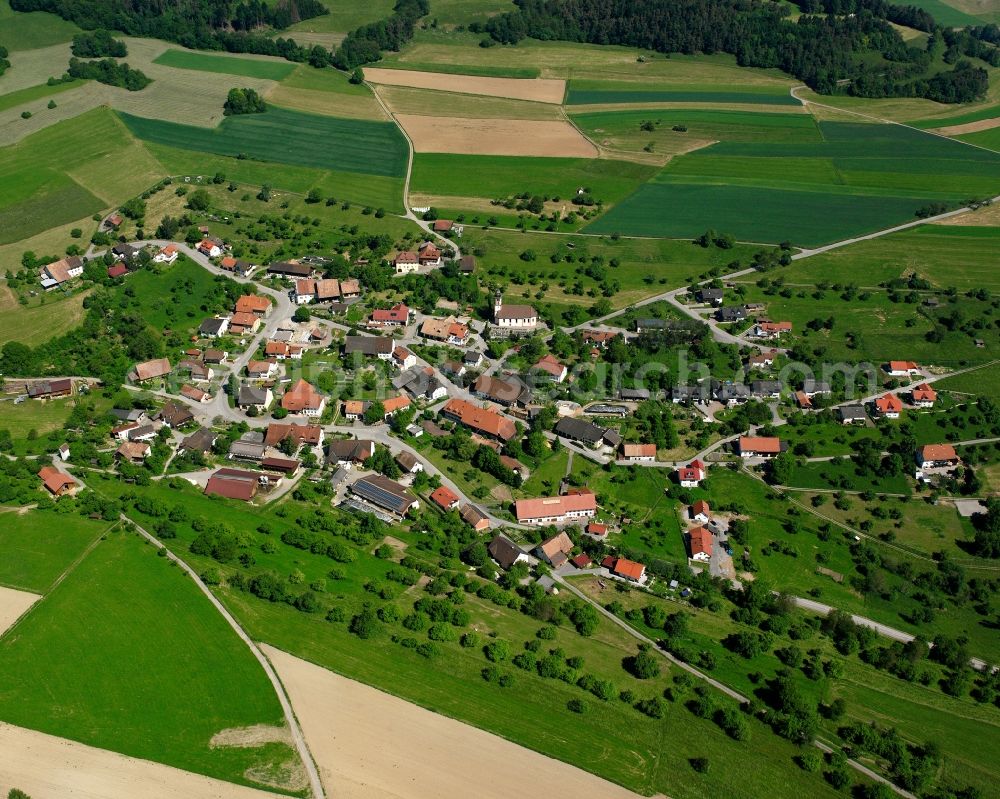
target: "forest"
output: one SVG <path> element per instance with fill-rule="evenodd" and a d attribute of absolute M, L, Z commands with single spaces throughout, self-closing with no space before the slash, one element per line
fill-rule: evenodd
<path fill-rule="evenodd" d="M 890 5 L 880 0 L 803 0 L 798 4 L 808 13 L 791 22 L 787 6 L 748 0 L 514 0 L 519 9 L 470 26 L 470 30 L 490 34 L 482 45 L 515 44 L 525 38 L 625 45 L 669 53 L 732 53 L 741 66 L 782 69 L 822 94 L 846 93 L 869 97 L 914 96 L 950 103 L 970 101 L 984 96 L 988 86 L 988 73 L 960 56 L 980 57 L 992 64 L 1000 55 L 994 45 L 972 35 L 961 37 L 938 29 L 928 12 Z M 934 30 L 925 48 L 909 47 L 889 22 Z M 938 36 L 944 36 L 954 69 L 927 76 L 932 59 L 932 49 L 939 46 Z"/>

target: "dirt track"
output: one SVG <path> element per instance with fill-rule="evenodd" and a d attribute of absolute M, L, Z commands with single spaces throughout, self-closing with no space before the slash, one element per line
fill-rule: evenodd
<path fill-rule="evenodd" d="M 560 79 L 524 79 L 485 77 L 416 71 L 378 68 L 364 68 L 366 80 L 378 84 L 402 86 L 477 95 L 500 97 L 556 104 L 561 104 L 565 91 L 565 81 Z"/>
<path fill-rule="evenodd" d="M 411 139 L 416 152 L 453 153 L 488 155 L 563 157 L 598 157 L 597 149 L 568 122 L 556 121 L 494 119 L 473 119 L 401 114 L 395 116 Z"/>
<path fill-rule="evenodd" d="M 0 723 L 0 795 L 5 796 L 11 788 L 18 788 L 35 799 L 227 799 L 276 799 L 277 795 L 194 774 L 160 764 L 134 758 L 22 728 Z"/>
<path fill-rule="evenodd" d="M 23 615 L 41 597 L 36 594 L 0 586 L 0 636 Z"/>
<path fill-rule="evenodd" d="M 321 774 L 328 796 L 338 799 L 447 799 L 473 795 L 480 799 L 520 799 L 528 794 L 554 799 L 637 799 L 637 795 L 577 768 L 549 758 L 478 729 L 430 711 L 341 676 L 266 645 L 261 645 L 285 686 Z"/>

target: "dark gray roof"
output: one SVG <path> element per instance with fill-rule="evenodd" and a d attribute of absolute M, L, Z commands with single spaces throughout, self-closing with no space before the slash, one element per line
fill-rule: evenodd
<path fill-rule="evenodd" d="M 294 264 L 286 262 L 272 262 L 267 269 L 267 273 L 303 277 L 308 277 L 312 272 L 312 267 L 307 264 Z"/>
<path fill-rule="evenodd" d="M 674 386 L 671 390 L 671 399 L 680 402 L 688 402 L 694 400 L 700 400 L 705 398 L 705 389 L 701 386 Z"/>
<path fill-rule="evenodd" d="M 849 419 L 866 419 L 866 414 L 864 408 L 859 405 L 849 405 L 838 408 L 838 414 L 842 420 Z"/>
<path fill-rule="evenodd" d="M 599 443 L 604 436 L 605 429 L 583 420 L 565 417 L 559 420 L 555 426 L 555 434 L 592 445 Z"/>
<path fill-rule="evenodd" d="M 504 569 L 509 569 L 524 552 L 506 537 L 498 534 L 490 542 L 487 546 L 488 553 L 493 560 Z"/>
<path fill-rule="evenodd" d="M 238 405 L 242 406 L 255 405 L 262 405 L 266 404 L 267 398 L 267 390 L 264 388 L 260 388 L 248 385 L 244 385 L 240 387 L 238 398 Z"/>
<path fill-rule="evenodd" d="M 354 461 L 366 460 L 374 451 L 374 442 L 369 440 L 353 439 L 336 439 L 328 441 L 327 458 L 329 462 Z"/>
<path fill-rule="evenodd" d="M 230 445 L 229 451 L 229 455 L 235 458 L 253 460 L 259 460 L 263 458 L 265 453 L 266 448 L 264 444 L 249 441 L 237 440 Z"/>
<path fill-rule="evenodd" d="M 805 379 L 803 385 L 803 391 L 808 394 L 827 394 L 831 392 L 830 383 L 823 381 L 817 381 L 813 379 Z"/>
<path fill-rule="evenodd" d="M 351 487 L 351 491 L 371 503 L 399 515 L 404 515 L 416 501 L 407 491 L 404 487 L 384 476 L 376 474 L 365 477 L 355 482 Z"/>
<path fill-rule="evenodd" d="M 646 400 L 650 398 L 650 391 L 646 389 L 626 389 L 624 388 L 619 390 L 619 398 L 623 400 Z"/>
<path fill-rule="evenodd" d="M 698 290 L 699 297 L 703 300 L 711 300 L 722 299 L 724 294 L 723 289 L 715 288 L 705 288 Z"/>
<path fill-rule="evenodd" d="M 724 402 L 746 400 L 751 397 L 751 389 L 744 384 L 728 382 L 720 384 L 713 385 L 715 395 L 718 400 Z"/>
<path fill-rule="evenodd" d="M 721 322 L 733 321 L 737 321 L 745 319 L 747 315 L 745 308 L 741 306 L 732 306 L 719 309 L 716 313 L 717 320 Z"/>
<path fill-rule="evenodd" d="M 344 350 L 345 354 L 351 354 L 356 352 L 368 356 L 383 354 L 390 354 L 395 346 L 393 339 L 388 337 L 376 336 L 360 336 L 350 335 L 345 337 L 345 345 Z"/>
<path fill-rule="evenodd" d="M 181 448 L 190 451 L 205 453 L 211 449 L 217 437 L 215 432 L 207 428 L 201 428 L 184 438 L 181 444 Z"/>
<path fill-rule="evenodd" d="M 610 446 L 617 449 L 622 442 L 622 435 L 615 429 L 607 429 L 604 433 L 602 439 Z"/>
<path fill-rule="evenodd" d="M 751 383 L 751 393 L 755 396 L 772 396 L 775 394 L 780 394 L 783 388 L 781 381 L 775 380 L 756 380 Z"/>

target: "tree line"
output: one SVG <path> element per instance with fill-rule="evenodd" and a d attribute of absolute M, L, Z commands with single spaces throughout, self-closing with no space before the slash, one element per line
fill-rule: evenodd
<path fill-rule="evenodd" d="M 153 81 L 141 71 L 131 67 L 126 63 L 120 63 L 111 58 L 107 58 L 96 61 L 83 61 L 71 56 L 67 73 L 71 78 L 93 79 L 108 85 L 124 88 L 130 91 L 139 91 Z"/>
<path fill-rule="evenodd" d="M 788 19 L 788 6 L 744 0 L 515 0 L 518 9 L 469 26 L 471 30 L 490 35 L 482 44 L 515 44 L 525 38 L 623 45 L 670 53 L 731 53 L 742 66 L 782 69 L 822 94 L 845 93 L 869 97 L 916 96 L 943 102 L 966 102 L 983 96 L 989 84 L 986 71 L 956 57 L 963 54 L 993 60 L 996 48 L 970 36 L 950 43 L 955 68 L 926 78 L 938 30 L 931 16 L 916 9 L 891 5 L 881 0 L 796 0 L 805 13 L 794 22 Z M 934 31 L 925 49 L 908 46 L 890 23 L 909 24 Z"/>

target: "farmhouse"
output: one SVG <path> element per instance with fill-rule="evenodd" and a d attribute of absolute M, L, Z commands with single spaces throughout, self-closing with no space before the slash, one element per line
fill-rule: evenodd
<path fill-rule="evenodd" d="M 468 339 L 470 332 L 467 325 L 457 322 L 455 317 L 451 316 L 443 319 L 430 317 L 424 320 L 420 328 L 420 335 L 433 340 L 445 342 L 459 346 L 464 346 Z"/>
<path fill-rule="evenodd" d="M 268 446 L 273 447 L 277 446 L 287 439 L 291 439 L 296 449 L 302 445 L 315 446 L 322 446 L 324 437 L 324 429 L 319 425 L 271 422 L 266 429 L 264 443 Z"/>
<path fill-rule="evenodd" d="M 913 375 L 917 375 L 921 374 L 920 366 L 916 363 L 911 361 L 889 361 L 885 368 L 889 375 L 895 377 L 907 377 Z"/>
<path fill-rule="evenodd" d="M 250 360 L 247 365 L 247 371 L 248 377 L 255 379 L 266 379 L 271 377 L 276 373 L 278 368 L 276 362 L 269 360 Z"/>
<path fill-rule="evenodd" d="M 294 262 L 272 262 L 267 269 L 268 274 L 284 277 L 295 278 L 307 278 L 311 276 L 313 270 L 311 265 Z"/>
<path fill-rule="evenodd" d="M 713 540 L 711 532 L 703 526 L 699 526 L 692 529 L 688 532 L 688 536 L 690 556 L 693 560 L 704 561 L 708 561 L 711 559 L 713 547 Z"/>
<path fill-rule="evenodd" d="M 703 524 L 707 523 L 711 518 L 711 512 L 709 503 L 704 500 L 699 500 L 688 507 L 688 515 L 691 520 L 699 522 Z"/>
<path fill-rule="evenodd" d="M 212 398 L 210 394 L 200 389 L 184 383 L 179 391 L 181 395 L 195 402 L 202 403 L 206 403 L 210 402 Z"/>
<path fill-rule="evenodd" d="M 656 458 L 656 444 L 645 444 L 627 443 L 622 445 L 621 452 L 621 460 L 627 462 L 654 462 Z"/>
<path fill-rule="evenodd" d="M 566 562 L 568 554 L 572 551 L 574 544 L 568 535 L 563 531 L 543 541 L 537 548 L 536 551 L 539 556 L 554 567 L 557 568 Z"/>
<path fill-rule="evenodd" d="M 115 453 L 116 460 L 136 464 L 142 463 L 151 453 L 151 446 L 145 442 L 137 442 L 127 441 L 121 443 Z"/>
<path fill-rule="evenodd" d="M 374 441 L 357 439 L 336 439 L 328 442 L 327 451 L 327 462 L 348 468 L 356 464 L 360 465 L 374 454 L 375 446 Z"/>
<path fill-rule="evenodd" d="M 716 305 L 722 305 L 724 293 L 722 288 L 704 288 L 698 291 L 698 298 L 701 303 Z"/>
<path fill-rule="evenodd" d="M 30 399 L 44 400 L 54 398 L 69 396 L 72 394 L 72 381 L 69 377 L 60 379 L 39 381 L 29 384 L 27 388 L 27 394 Z"/>
<path fill-rule="evenodd" d="M 553 497 L 516 500 L 515 513 L 519 523 L 544 526 L 549 524 L 560 525 L 583 518 L 592 518 L 596 513 L 597 506 L 596 497 L 593 493 L 571 494 Z"/>
<path fill-rule="evenodd" d="M 263 296 L 257 295 L 243 295 L 237 299 L 234 310 L 236 314 L 251 314 L 259 318 L 267 316 L 270 312 L 271 308 L 271 304 L 269 299 Z"/>
<path fill-rule="evenodd" d="M 205 319 L 199 327 L 199 336 L 206 338 L 216 338 L 225 335 L 229 328 L 230 321 L 230 317 L 214 317 Z"/>
<path fill-rule="evenodd" d="M 506 406 L 516 405 L 525 406 L 531 401 L 531 390 L 515 377 L 505 380 L 483 374 L 473 384 L 472 392 L 477 395 Z"/>
<path fill-rule="evenodd" d="M 430 241 L 422 243 L 418 249 L 418 260 L 421 266 L 438 267 L 442 265 L 442 254 L 440 249 Z"/>
<path fill-rule="evenodd" d="M 487 437 L 505 442 L 513 438 L 516 434 L 516 427 L 513 421 L 488 408 L 480 407 L 464 400 L 452 398 L 441 409 L 441 414 Z"/>
<path fill-rule="evenodd" d="M 261 466 L 269 472 L 277 472 L 286 475 L 294 475 L 298 470 L 301 464 L 297 459 L 278 456 L 267 456 L 262 459 Z"/>
<path fill-rule="evenodd" d="M 54 288 L 80 276 L 83 272 L 84 266 L 83 260 L 78 256 L 69 256 L 43 266 L 39 275 L 41 284 L 46 290 Z"/>
<path fill-rule="evenodd" d="M 248 502 L 255 497 L 262 479 L 267 480 L 261 473 L 225 467 L 217 470 L 209 479 L 204 490 L 205 495 L 216 496 Z"/>
<path fill-rule="evenodd" d="M 200 428 L 183 439 L 180 445 L 180 449 L 190 452 L 195 452 L 204 455 L 212 450 L 218 437 L 216 433 L 207 428 Z"/>
<path fill-rule="evenodd" d="M 568 417 L 564 417 L 555 424 L 554 432 L 559 436 L 586 444 L 591 447 L 595 447 L 603 441 L 606 429 L 585 421 Z"/>
<path fill-rule="evenodd" d="M 567 368 L 562 364 L 552 354 L 547 354 L 541 358 L 531 367 L 535 370 L 539 370 L 548 374 L 558 383 L 562 383 L 567 375 Z"/>
<path fill-rule="evenodd" d="M 701 461 L 696 459 L 688 465 L 677 470 L 679 484 L 683 487 L 688 488 L 698 487 L 701 481 L 705 479 L 706 475 L 706 469 L 705 464 Z"/>
<path fill-rule="evenodd" d="M 411 474 L 415 474 L 424 470 L 423 465 L 412 453 L 406 450 L 402 450 L 395 456 L 395 460 L 404 473 Z"/>
<path fill-rule="evenodd" d="M 416 365 L 416 356 L 406 348 L 399 346 L 394 349 L 392 353 L 392 360 L 394 365 L 401 370 L 410 369 Z"/>
<path fill-rule="evenodd" d="M 937 392 L 927 383 L 923 383 L 911 389 L 911 403 L 917 407 L 924 408 L 932 408 L 937 399 Z"/>
<path fill-rule="evenodd" d="M 161 408 L 154 418 L 160 420 L 169 428 L 176 429 L 194 420 L 194 415 L 187 406 L 175 401 L 170 400 Z"/>
<path fill-rule="evenodd" d="M 410 251 L 402 251 L 397 254 L 393 260 L 393 265 L 396 275 L 403 275 L 418 272 L 420 265 L 417 253 Z"/>
<path fill-rule="evenodd" d="M 498 289 L 494 297 L 493 321 L 496 326 L 503 332 L 511 333 L 530 332 L 538 325 L 538 315 L 533 307 L 526 305 L 518 305 L 504 304 L 502 294 Z"/>
<path fill-rule="evenodd" d="M 242 335 L 248 332 L 252 334 L 256 333 L 259 328 L 261 322 L 261 318 L 251 313 L 239 312 L 235 312 L 230 321 L 230 332 L 234 335 Z"/>
<path fill-rule="evenodd" d="M 357 353 L 364 357 L 376 357 L 381 360 L 389 360 L 395 347 L 393 339 L 383 336 L 365 336 L 349 335 L 345 337 L 344 351 L 345 355 L 351 355 Z"/>
<path fill-rule="evenodd" d="M 164 377 L 170 374 L 171 368 L 169 360 L 165 358 L 162 358 L 136 364 L 131 372 L 129 376 L 132 382 L 140 383 Z"/>
<path fill-rule="evenodd" d="M 41 468 L 38 473 L 38 476 L 42 481 L 43 486 L 54 496 L 59 497 L 72 494 L 77 490 L 78 486 L 77 482 L 70 476 L 61 472 L 54 467 L 48 465 Z"/>
<path fill-rule="evenodd" d="M 419 502 L 401 485 L 380 474 L 374 474 L 360 479 L 351 485 L 350 492 L 369 503 L 398 517 L 405 517 L 411 509 L 419 508 Z"/>
<path fill-rule="evenodd" d="M 788 321 L 770 322 L 772 321 L 761 321 L 755 325 L 753 335 L 758 338 L 769 339 L 775 339 L 779 338 L 786 333 L 791 333 L 792 329 L 792 323 Z"/>
<path fill-rule="evenodd" d="M 254 270 L 255 266 L 251 263 L 245 260 L 235 258 L 227 255 L 220 260 L 219 267 L 224 270 L 232 272 L 236 275 L 243 277 L 247 277 Z"/>
<path fill-rule="evenodd" d="M 291 413 L 300 413 L 307 416 L 320 416 L 325 408 L 325 398 L 315 390 L 311 384 L 300 378 L 296 384 L 286 392 L 282 398 L 282 407 Z"/>
<path fill-rule="evenodd" d="M 781 453 L 785 447 L 779 438 L 775 437 L 766 437 L 740 436 L 737 447 L 739 455 L 744 458 L 756 457 L 765 458 L 769 458 L 774 457 Z"/>
<path fill-rule="evenodd" d="M 416 398 L 423 398 L 429 401 L 433 401 L 446 397 L 448 393 L 447 387 L 435 376 L 433 368 L 429 367 L 420 368 L 412 367 L 404 372 L 392 382 L 395 387 L 404 389 Z"/>
<path fill-rule="evenodd" d="M 231 442 L 228 452 L 229 459 L 259 462 L 264 458 L 267 448 L 263 442 L 262 437 L 259 432 L 252 431 L 245 434 L 239 439 Z"/>
<path fill-rule="evenodd" d="M 446 486 L 440 486 L 431 493 L 430 499 L 442 509 L 446 511 L 455 509 L 459 506 L 460 500 L 459 496 Z"/>
<path fill-rule="evenodd" d="M 899 397 L 890 392 L 876 399 L 874 404 L 876 413 L 878 416 L 890 419 L 898 419 L 902 411 L 903 404 Z"/>
<path fill-rule="evenodd" d="M 310 303 L 314 301 L 316 297 L 316 281 L 312 279 L 302 279 L 296 281 L 295 287 L 294 300 L 297 305 L 301 305 Z"/>
<path fill-rule="evenodd" d="M 509 539 L 498 533 L 487 545 L 487 551 L 492 560 L 503 569 L 508 570 L 518 562 L 530 562 L 529 556 L 519 547 Z"/>
<path fill-rule="evenodd" d="M 916 452 L 916 461 L 920 469 L 953 467 L 959 464 L 960 460 L 953 446 L 949 444 L 932 444 L 919 447 Z"/>
<path fill-rule="evenodd" d="M 402 302 L 389 309 L 376 309 L 371 313 L 369 325 L 379 327 L 397 327 L 406 325 L 409 320 L 410 309 Z"/>

